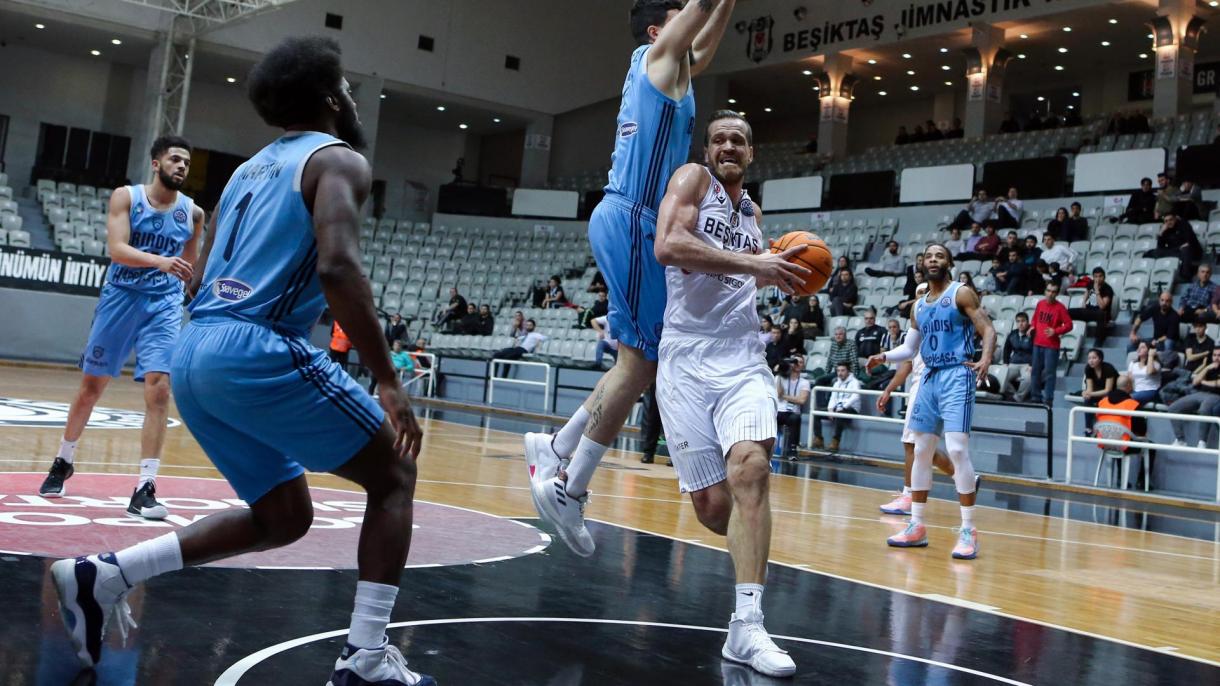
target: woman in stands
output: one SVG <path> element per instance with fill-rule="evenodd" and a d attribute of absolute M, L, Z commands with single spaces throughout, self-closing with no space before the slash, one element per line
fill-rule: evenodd
<path fill-rule="evenodd" d="M 973 289 L 975 288 L 974 283 L 973 275 L 968 271 L 963 271 L 959 273 L 957 280 L 964 285 Z"/>
<path fill-rule="evenodd" d="M 547 291 L 541 306 L 544 308 L 558 308 L 567 306 L 568 302 L 563 288 L 561 284 L 560 277 L 556 275 L 551 277 L 548 281 Z"/>
<path fill-rule="evenodd" d="M 805 336 L 800 322 L 796 317 L 787 319 L 785 333 L 783 337 L 784 345 L 788 355 L 796 354 L 804 356 L 806 353 L 804 346 L 805 340 Z"/>
<path fill-rule="evenodd" d="M 1082 393 L 1083 405 L 1091 407 L 1096 407 L 1102 398 L 1106 397 L 1114 388 L 1119 374 L 1112 365 L 1104 361 L 1104 352 L 1096 347 L 1088 351 L 1086 368 L 1084 372 L 1084 388 Z M 1086 434 L 1090 436 L 1096 418 L 1096 414 L 1088 413 L 1085 416 Z"/>
<path fill-rule="evenodd" d="M 1064 240 L 1070 232 L 1068 221 L 1069 217 L 1067 209 L 1063 207 L 1059 207 L 1056 211 L 1055 216 L 1047 225 L 1046 232 L 1054 237 L 1056 241 Z"/>
<path fill-rule="evenodd" d="M 1157 351 L 1147 340 L 1140 340 L 1136 352 L 1136 358 L 1129 363 L 1127 374 L 1131 377 L 1133 384 L 1132 398 L 1136 400 L 1143 406 L 1157 401 L 1161 378 L 1161 366 L 1157 358 Z"/>
<path fill-rule="evenodd" d="M 525 319 L 522 311 L 515 311 L 510 331 L 509 332 L 509 336 L 516 338 L 525 334 Z"/>
<path fill-rule="evenodd" d="M 831 302 L 831 316 L 850 316 L 854 314 L 854 307 L 859 301 L 857 285 L 850 269 L 843 268 L 838 271 L 838 279 L 834 281 L 829 290 L 829 294 Z"/>

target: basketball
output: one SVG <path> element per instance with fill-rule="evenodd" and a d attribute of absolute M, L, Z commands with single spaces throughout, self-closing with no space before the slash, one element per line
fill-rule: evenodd
<path fill-rule="evenodd" d="M 773 253 L 779 253 L 799 245 L 806 245 L 804 250 L 789 258 L 789 261 L 809 269 L 811 273 L 806 277 L 804 282 L 796 291 L 797 295 L 806 296 L 811 295 L 821 290 L 829 280 L 833 266 L 833 257 L 827 244 L 815 234 L 804 231 L 794 231 L 784 235 L 774 242 L 771 249 Z"/>

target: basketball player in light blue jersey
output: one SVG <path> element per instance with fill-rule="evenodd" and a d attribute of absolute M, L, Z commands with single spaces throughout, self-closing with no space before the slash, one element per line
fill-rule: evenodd
<path fill-rule="evenodd" d="M 526 433 L 525 453 L 534 503 L 541 517 L 577 555 L 590 556 L 596 547 L 585 526 L 583 514 L 589 481 L 606 451 L 617 436 L 637 399 L 654 382 L 666 300 L 665 272 L 654 256 L 658 210 L 671 176 L 689 158 L 696 106 L 690 80 L 709 65 L 733 11 L 735 0 L 691 0 L 684 5 L 676 0 L 636 0 L 630 12 L 631 30 L 640 46 L 634 51 L 623 87 L 610 175 L 604 198 L 591 214 L 588 239 L 609 291 L 608 322 L 620 340 L 616 365 L 603 376 L 590 396 L 556 435 Z"/>
<path fill-rule="evenodd" d="M 995 331 L 974 290 L 951 278 L 952 256 L 942 244 L 932 244 L 924 251 L 924 270 L 929 287 L 927 296 L 916 301 L 912 313 L 912 326 L 903 344 L 896 349 L 870 357 L 866 366 L 870 370 L 878 364 L 908 360 L 918 352 L 925 365 L 924 376 L 911 410 L 910 428 L 914 435 L 915 452 L 911 475 L 911 517 L 904 532 L 888 538 L 888 545 L 896 547 L 920 547 L 928 545 L 924 513 L 932 481 L 933 458 L 938 442 L 937 430 L 942 423 L 948 455 L 954 467 L 953 477 L 961 506 L 962 525 L 951 557 L 972 560 L 978 553 L 978 536 L 973 521 L 977 485 L 968 447 L 977 378 L 985 378 L 994 353 Z M 975 331 L 982 335 L 983 347 L 979 361 L 973 361 Z"/>
<path fill-rule="evenodd" d="M 125 597 L 134 585 L 159 574 L 244 553 L 286 546 L 307 533 L 313 521 L 313 508 L 304 470 L 329 472 L 358 483 L 368 494 L 358 552 L 359 580 L 347 643 L 330 678 L 330 686 L 435 686 L 433 678 L 412 672 L 385 634 L 409 548 L 417 457 L 422 435 L 390 359 L 367 279 L 362 276 L 358 241 L 361 207 L 371 187 L 371 170 L 365 158 L 352 149 L 363 146 L 363 133 L 341 64 L 338 43 L 324 38 L 289 38 L 270 51 L 249 73 L 249 96 L 264 121 L 287 132 L 235 170 L 222 195 L 201 260 L 201 270 L 190 283 L 192 320 L 183 332 L 171 363 L 175 401 L 188 428 L 248 508 L 215 513 L 182 529 L 117 552 L 58 561 L 51 567 L 66 625 L 84 665 L 98 662 L 105 618 L 114 614 L 121 630 L 129 620 Z M 309 345 L 309 334 L 328 304 L 378 382 L 380 406 L 324 352 Z"/>
<path fill-rule="evenodd" d="M 170 385 L 169 372 L 173 347 L 182 327 L 183 282 L 191 278 L 204 221 L 204 212 L 180 191 L 189 173 L 192 146 L 180 136 L 161 136 L 151 148 L 152 183 L 116 188 L 110 197 L 107 224 L 107 241 L 111 264 L 97 304 L 89 336 L 78 364 L 83 373 L 78 391 L 71 404 L 59 450 L 38 493 L 52 499 L 66 495 L 66 481 L 73 475 L 75 451 L 89 418 L 111 378 L 118 376 L 133 350 L 136 354 L 135 380 L 144 384 L 145 413 L 141 438 L 140 477 L 127 507 L 128 516 L 158 520 L 166 518 L 168 511 L 156 498 L 155 482 L 166 431 Z"/>

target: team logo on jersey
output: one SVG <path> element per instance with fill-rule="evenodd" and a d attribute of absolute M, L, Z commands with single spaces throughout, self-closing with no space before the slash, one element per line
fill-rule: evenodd
<path fill-rule="evenodd" d="M 140 216 L 143 212 L 143 207 L 142 203 L 137 203 L 134 207 L 133 211 L 136 216 Z"/>
<path fill-rule="evenodd" d="M 950 304 L 950 300 L 947 296 L 943 298 L 942 298 L 939 304 L 942 307 L 948 307 Z"/>
<path fill-rule="evenodd" d="M 245 299 L 251 295 L 253 291 L 252 287 L 239 280 L 227 278 L 221 278 L 216 281 L 213 286 L 213 293 L 218 297 L 224 300 L 232 302 L 238 302 Z"/>
<path fill-rule="evenodd" d="M 747 217 L 751 217 L 755 216 L 755 210 L 749 198 L 743 197 L 739 204 L 739 210 L 740 214 Z"/>
<path fill-rule="evenodd" d="M 713 197 L 717 202 L 722 204 L 726 202 L 726 197 L 722 188 L 719 183 L 713 181 Z"/>
<path fill-rule="evenodd" d="M 98 360 L 102 359 L 104 355 L 104 347 L 100 346 L 93 346 L 91 353 L 93 359 Z"/>
<path fill-rule="evenodd" d="M 187 216 L 186 211 L 180 208 L 175 211 L 173 216 L 175 221 L 181 224 L 187 224 Z"/>
<path fill-rule="evenodd" d="M 159 230 L 163 228 L 164 223 L 162 217 L 155 217 L 152 222 L 154 229 Z"/>
<path fill-rule="evenodd" d="M 0 427 L 21 427 L 52 428 L 66 426 L 69 407 L 67 403 L 50 402 L 6 397 L 0 399 Z M 111 408 L 95 407 L 89 417 L 88 428 L 117 429 L 141 429 L 144 419 L 144 413 Z M 173 428 L 182 424 L 177 419 L 169 418 L 166 425 Z"/>
<path fill-rule="evenodd" d="M 636 122 L 625 122 L 620 127 L 619 132 L 620 138 L 628 138 L 634 135 L 638 132 L 639 127 Z"/>
<path fill-rule="evenodd" d="M 730 216 L 730 227 L 735 229 L 739 227 L 740 223 L 740 216 L 738 212 L 733 212 Z"/>
<path fill-rule="evenodd" d="M 771 52 L 773 45 L 772 29 L 774 24 L 773 16 L 768 16 L 756 18 L 747 25 L 748 42 L 747 47 L 747 56 L 753 61 L 760 64 Z"/>

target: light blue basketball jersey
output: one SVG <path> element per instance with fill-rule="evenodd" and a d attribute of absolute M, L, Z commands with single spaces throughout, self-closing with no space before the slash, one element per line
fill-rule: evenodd
<path fill-rule="evenodd" d="M 623 89 L 611 169 L 605 193 L 624 197 L 633 203 L 657 212 L 671 176 L 688 158 L 694 124 L 695 102 L 692 83 L 681 101 L 675 101 L 657 89 L 647 76 L 647 56 L 650 45 L 642 45 L 634 51 Z"/>
<path fill-rule="evenodd" d="M 933 369 L 960 365 L 971 360 L 974 352 L 974 330 L 972 322 L 960 312 L 956 304 L 956 295 L 961 283 L 954 280 L 934 303 L 929 303 L 925 297 L 916 301 L 915 312 L 916 323 L 922 336 L 920 355 L 928 369 Z"/>
<path fill-rule="evenodd" d="M 222 193 L 214 236 L 200 291 L 190 306 L 193 319 L 221 316 L 248 321 L 298 336 L 306 336 L 326 306 L 316 271 L 317 253 L 312 216 L 301 193 L 301 180 L 306 162 L 321 148 L 346 144 L 327 133 L 309 132 L 285 135 L 265 147 L 236 170 Z"/>
<path fill-rule="evenodd" d="M 174 205 L 164 212 L 156 209 L 149 203 L 143 184 L 128 186 L 131 198 L 129 245 L 146 253 L 170 257 L 180 256 L 194 232 L 192 217 L 194 208 L 192 199 L 180 192 Z M 154 295 L 161 295 L 183 291 L 183 282 L 175 276 L 162 272 L 155 267 L 140 268 L 125 266 L 113 261 L 108 272 L 108 282 L 113 285 Z"/>

